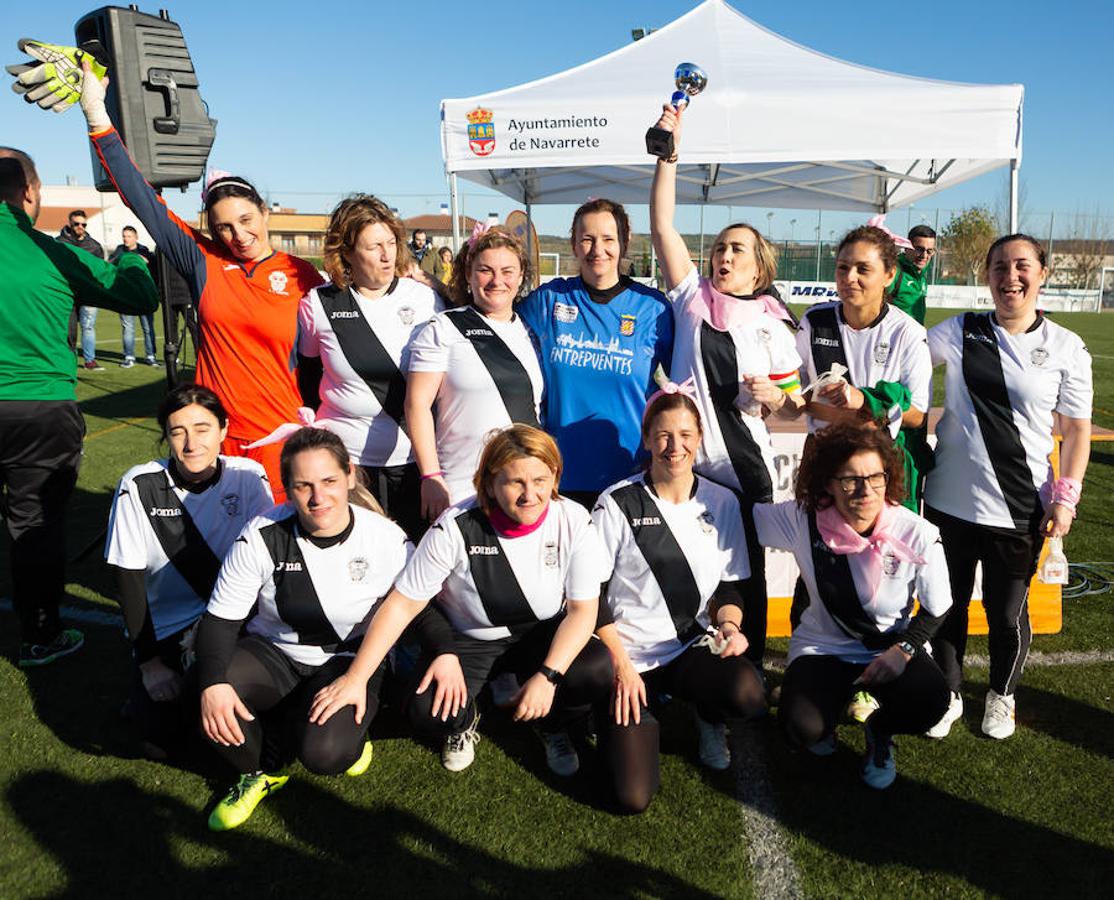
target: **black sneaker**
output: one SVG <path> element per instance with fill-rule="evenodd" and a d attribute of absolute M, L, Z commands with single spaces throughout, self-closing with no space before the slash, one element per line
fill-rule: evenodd
<path fill-rule="evenodd" d="M 22 643 L 19 660 L 19 666 L 24 668 L 48 665 L 59 659 L 75 652 L 83 646 L 84 638 L 83 633 L 78 629 L 63 629 L 49 644 Z"/>

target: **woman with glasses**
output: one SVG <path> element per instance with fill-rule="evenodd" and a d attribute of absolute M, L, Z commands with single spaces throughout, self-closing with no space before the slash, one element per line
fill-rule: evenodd
<path fill-rule="evenodd" d="M 836 726 L 854 691 L 866 688 L 879 704 L 865 721 L 867 751 L 860 771 L 865 784 L 877 789 L 887 788 L 896 778 L 893 743 L 894 734 L 920 733 L 947 708 L 948 696 L 943 674 L 924 648 L 952 604 L 947 569 L 937 528 L 901 505 L 904 489 L 900 455 L 885 431 L 848 422 L 817 431 L 805 448 L 795 486 L 795 500 L 754 507 L 757 534 L 763 546 L 792 552 L 810 601 L 792 635 L 777 719 L 789 745 L 825 757 L 837 751 Z M 914 595 L 920 606 L 914 615 Z"/>
<path fill-rule="evenodd" d="M 948 712 L 928 734 L 942 739 L 964 710 L 960 691 L 968 625 L 968 609 L 976 565 L 982 563 L 982 597 L 988 620 L 990 671 L 981 731 L 992 739 L 1006 739 L 1015 732 L 1015 692 L 1032 640 L 1027 606 L 1029 583 L 1034 573 L 1044 537 L 1059 538 L 1070 533 L 1089 457 L 1093 392 L 1090 354 L 1080 337 L 1048 319 L 1037 308 L 1039 292 L 1048 275 L 1046 250 L 1031 236 L 1016 234 L 999 238 L 987 252 L 986 271 L 994 307 L 992 312 L 962 314 L 938 324 L 928 334 L 933 363 L 945 365 L 945 412 L 938 429 L 937 462 L 925 491 L 926 516 L 940 528 L 948 562 L 955 605 L 933 643 L 933 652 L 945 672 L 952 693 Z M 1058 478 L 1050 463 L 1056 429 L 1062 434 Z"/>

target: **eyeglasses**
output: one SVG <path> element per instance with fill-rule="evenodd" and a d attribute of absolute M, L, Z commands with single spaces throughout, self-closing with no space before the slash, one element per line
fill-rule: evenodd
<path fill-rule="evenodd" d="M 935 256 L 937 252 L 935 248 L 913 247 L 910 249 L 915 256 L 926 256 L 930 257 Z"/>
<path fill-rule="evenodd" d="M 857 493 L 862 486 L 866 485 L 876 492 L 884 489 L 888 482 L 888 476 L 886 472 L 878 472 L 863 476 L 858 475 L 840 476 L 834 476 L 832 480 L 838 482 L 843 493 L 848 494 Z"/>
<path fill-rule="evenodd" d="M 86 228 L 88 223 L 83 221 L 81 222 L 72 222 L 70 227 L 77 228 Z"/>

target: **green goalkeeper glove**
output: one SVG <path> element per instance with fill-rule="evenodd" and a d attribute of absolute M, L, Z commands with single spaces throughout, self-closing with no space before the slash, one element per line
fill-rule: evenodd
<path fill-rule="evenodd" d="M 90 54 L 78 48 L 51 44 L 30 39 L 21 39 L 18 43 L 19 49 L 38 61 L 32 64 L 8 66 L 6 71 L 17 77 L 12 89 L 23 95 L 26 101 L 57 112 L 63 112 L 80 100 L 84 81 L 82 62 L 87 60 L 97 78 L 103 77 L 108 70 Z"/>

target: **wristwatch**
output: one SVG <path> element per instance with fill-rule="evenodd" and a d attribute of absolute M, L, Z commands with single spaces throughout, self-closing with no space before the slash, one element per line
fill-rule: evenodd
<path fill-rule="evenodd" d="M 910 657 L 916 656 L 917 651 L 917 646 L 907 640 L 903 640 L 895 644 L 899 649 Z"/>
<path fill-rule="evenodd" d="M 539 669 L 539 673 L 543 675 L 549 682 L 555 686 L 559 686 L 563 682 L 565 675 L 555 669 L 543 664 Z"/>

